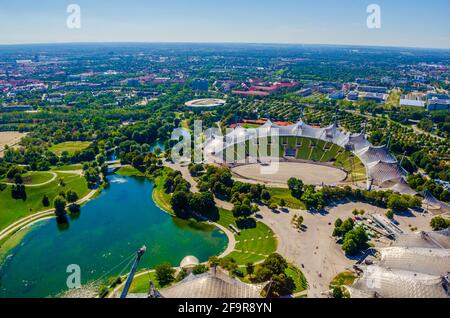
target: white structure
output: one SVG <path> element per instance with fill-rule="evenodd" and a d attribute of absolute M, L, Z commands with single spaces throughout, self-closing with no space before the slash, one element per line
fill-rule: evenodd
<path fill-rule="evenodd" d="M 166 298 L 182 298 L 186 299 L 197 298 L 214 298 L 218 299 L 223 298 L 261 298 L 261 293 L 265 285 L 266 284 L 247 284 L 242 282 L 235 278 L 231 277 L 218 267 L 210 269 L 210 271 L 203 274 L 197 275 L 191 274 L 181 281 L 173 286 L 159 290 L 161 297 Z"/>
<path fill-rule="evenodd" d="M 356 298 L 365 297 L 408 298 L 448 298 L 450 294 L 450 284 L 449 280 L 450 266 L 450 229 L 438 232 L 406 234 L 399 237 L 392 247 L 378 249 L 378 256 L 376 260 L 361 266 L 363 274 L 353 286 L 348 288 L 351 296 Z"/>
<path fill-rule="evenodd" d="M 355 134 L 341 131 L 336 123 L 325 128 L 319 128 L 313 127 L 301 121 L 289 126 L 281 126 L 274 124 L 269 120 L 262 126 L 255 129 L 246 129 L 238 125 L 232 132 L 224 137 L 220 136 L 212 136 L 205 142 L 205 153 L 206 161 L 215 162 L 220 161 L 227 148 L 246 141 L 253 141 L 254 145 L 258 143 L 257 139 L 262 136 L 271 136 L 274 129 L 278 132 L 279 137 L 303 137 L 321 140 L 335 144 L 350 151 L 359 158 L 366 168 L 367 182 L 367 187 L 377 186 L 381 188 L 391 189 L 400 193 L 415 195 L 416 193 L 406 184 L 405 179 L 407 172 L 401 167 L 399 163 L 393 155 L 389 153 L 387 146 L 375 147 L 368 141 L 365 133 Z"/>

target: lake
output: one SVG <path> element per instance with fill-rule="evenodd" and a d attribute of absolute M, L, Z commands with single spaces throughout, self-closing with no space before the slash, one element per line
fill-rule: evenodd
<path fill-rule="evenodd" d="M 110 187 L 103 190 L 100 195 L 82 207 L 79 217 L 73 219 L 69 218 L 66 226 L 57 225 L 56 219 L 49 219 L 36 223 L 30 227 L 18 245 L 9 251 L 0 268 L 0 297 L 41 297 L 54 296 L 66 291 L 67 267 L 72 264 L 80 265 L 82 284 L 128 272 L 131 265 L 124 268 L 132 254 L 143 245 L 147 245 L 147 250 L 138 268 L 152 268 L 161 263 L 166 261 L 177 267 L 185 255 L 194 255 L 201 261 L 206 261 L 209 256 L 222 254 L 228 243 L 226 235 L 216 228 L 208 225 L 173 218 L 156 206 L 152 198 L 153 183 L 148 179 L 113 175 L 110 179 Z"/>

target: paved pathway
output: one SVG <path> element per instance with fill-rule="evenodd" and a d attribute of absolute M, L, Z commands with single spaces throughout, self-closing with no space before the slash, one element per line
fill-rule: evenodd
<path fill-rule="evenodd" d="M 50 174 L 52 174 L 52 178 L 42 183 L 38 184 L 24 184 L 25 187 L 38 187 L 43 186 L 52 182 L 57 178 L 57 174 L 55 172 L 51 171 L 45 171 L 48 172 Z M 10 185 L 15 185 L 15 183 L 5 183 L 3 184 Z"/>

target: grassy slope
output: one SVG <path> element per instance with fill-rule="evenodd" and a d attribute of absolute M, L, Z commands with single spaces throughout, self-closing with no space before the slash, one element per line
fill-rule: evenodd
<path fill-rule="evenodd" d="M 89 191 L 87 184 L 84 178 L 78 175 L 68 174 L 58 174 L 58 178 L 52 182 L 43 186 L 35 187 L 27 187 L 26 190 L 27 197 L 26 201 L 20 200 L 16 200 L 11 197 L 11 186 L 7 186 L 6 189 L 0 192 L 0 229 L 1 229 L 18 220 L 28 215 L 41 211 L 46 210 L 52 207 L 54 198 L 62 191 L 66 191 L 70 189 L 74 190 L 80 198 L 86 195 Z M 42 204 L 42 199 L 45 193 L 49 198 L 51 205 L 50 207 L 44 207 Z M 59 179 L 61 178 L 65 181 L 65 186 L 63 187 L 59 186 Z"/>
<path fill-rule="evenodd" d="M 55 166 L 51 167 L 51 170 L 54 171 L 69 171 L 80 170 L 82 169 L 82 165 L 80 164 L 75 164 L 73 165 L 69 165 Z"/>
<path fill-rule="evenodd" d="M 270 192 L 271 196 L 271 200 L 273 200 L 279 207 L 280 205 L 281 199 L 284 199 L 286 203 L 286 206 L 293 209 L 304 209 L 306 208 L 304 204 L 299 200 L 293 197 L 291 194 L 289 189 L 281 188 L 268 188 L 269 193 Z"/>
<path fill-rule="evenodd" d="M 343 272 L 334 277 L 330 284 L 330 287 L 337 286 L 348 285 L 346 286 L 352 285 L 356 278 L 355 274 L 354 274 L 351 272 Z"/>
<path fill-rule="evenodd" d="M 152 195 L 153 199 L 158 206 L 165 211 L 171 214 L 173 214 L 173 212 L 170 201 L 171 197 L 171 195 L 166 193 L 164 190 L 163 186 L 165 181 L 165 176 L 164 174 L 154 179 L 154 187 Z"/>
<path fill-rule="evenodd" d="M 144 174 L 140 172 L 140 171 L 133 167 L 129 166 L 124 166 L 126 167 L 122 167 L 115 173 L 122 176 L 144 176 Z"/>
<path fill-rule="evenodd" d="M 241 230 L 240 235 L 235 234 L 236 242 L 235 250 L 229 256 L 235 259 L 238 265 L 244 265 L 249 262 L 258 262 L 263 260 L 270 254 L 276 251 L 277 242 L 271 229 L 261 222 L 257 222 L 256 228 L 247 229 Z M 229 224 L 232 224 L 237 227 L 231 212 L 223 209 L 219 209 L 220 213 L 220 218 L 218 223 L 225 227 L 229 228 Z"/>
<path fill-rule="evenodd" d="M 291 277 L 293 279 L 295 286 L 295 290 L 294 288 L 293 293 L 298 293 L 303 291 L 307 289 L 308 288 L 308 284 L 306 278 L 300 269 L 291 264 L 289 264 L 289 265 L 285 272 L 287 276 Z"/>
<path fill-rule="evenodd" d="M 52 179 L 52 174 L 48 172 L 42 171 L 31 171 L 33 172 L 28 172 L 23 174 L 22 176 L 24 180 L 24 184 L 29 185 L 36 184 L 40 184 L 48 181 Z M 3 182 L 12 182 L 14 181 L 4 179 L 0 181 Z"/>
<path fill-rule="evenodd" d="M 152 280 L 155 285 L 156 288 L 159 289 L 161 288 L 156 278 L 156 272 L 149 272 L 149 273 L 135 278 L 132 283 L 130 287 L 129 293 L 147 293 L 149 289 L 149 280 Z"/>
<path fill-rule="evenodd" d="M 90 142 L 84 141 L 86 142 L 78 141 L 72 141 L 68 142 L 65 142 L 57 144 L 52 146 L 49 150 L 59 156 L 63 153 L 62 152 L 66 151 L 71 155 L 73 155 L 76 151 L 80 151 L 85 149 L 92 143 Z"/>

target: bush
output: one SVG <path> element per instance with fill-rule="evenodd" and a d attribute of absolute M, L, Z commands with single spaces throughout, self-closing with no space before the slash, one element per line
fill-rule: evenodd
<path fill-rule="evenodd" d="M 347 254 L 351 255 L 355 255 L 362 250 L 367 248 L 367 243 L 369 239 L 369 238 L 365 230 L 362 226 L 359 226 L 345 234 L 343 243 L 342 248 Z"/>
<path fill-rule="evenodd" d="M 302 197 L 304 190 L 303 191 L 304 184 L 302 180 L 294 178 L 290 178 L 288 181 L 288 185 L 290 192 L 291 190 L 291 195 L 295 198 L 299 199 Z"/>
<path fill-rule="evenodd" d="M 208 271 L 208 267 L 206 265 L 202 264 L 200 264 L 196 265 L 193 269 L 192 272 L 194 275 L 198 275 L 204 273 Z"/>
<path fill-rule="evenodd" d="M 386 217 L 391 220 L 395 219 L 394 218 L 394 213 L 390 208 L 386 213 Z"/>
<path fill-rule="evenodd" d="M 450 227 L 450 220 L 444 218 L 440 216 L 436 216 L 438 217 L 435 217 L 431 220 L 430 225 L 434 231 L 438 231 L 446 229 Z"/>

